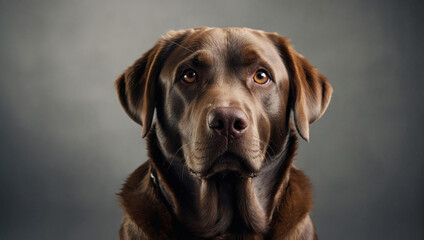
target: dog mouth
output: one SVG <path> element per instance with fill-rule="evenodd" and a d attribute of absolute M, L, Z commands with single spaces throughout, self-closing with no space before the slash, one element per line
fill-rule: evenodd
<path fill-rule="evenodd" d="M 200 172 L 193 171 L 190 167 L 190 172 L 198 178 L 203 179 L 208 179 L 215 178 L 222 179 L 238 177 L 241 178 L 255 178 L 258 174 L 249 163 L 248 160 L 232 152 L 228 151 L 221 155 L 213 162 L 209 168 L 204 171 Z"/>

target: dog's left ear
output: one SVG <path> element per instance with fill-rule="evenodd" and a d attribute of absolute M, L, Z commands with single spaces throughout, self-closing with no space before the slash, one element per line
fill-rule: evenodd
<path fill-rule="evenodd" d="M 319 119 L 324 113 L 330 101 L 333 90 L 326 77 L 319 72 L 317 68 L 313 67 L 305 58 L 294 50 L 288 39 L 274 33 L 267 35 L 274 43 L 279 50 L 282 58 L 288 70 L 290 78 L 290 89 L 292 97 L 291 101 L 294 114 L 295 125 L 300 136 L 307 141 L 309 141 L 309 125 Z"/>
<path fill-rule="evenodd" d="M 178 43 L 188 34 L 189 30 L 183 30 L 179 31 L 172 31 L 158 40 L 158 42 L 131 66 L 118 77 L 115 82 L 115 86 L 122 106 L 131 119 L 143 126 L 142 136 L 145 137 L 149 131 L 152 123 L 155 105 L 155 86 L 163 64 L 166 58 Z"/>

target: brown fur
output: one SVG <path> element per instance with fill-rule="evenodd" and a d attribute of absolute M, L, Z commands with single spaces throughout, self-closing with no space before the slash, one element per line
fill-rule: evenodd
<path fill-rule="evenodd" d="M 143 127 L 143 136 L 147 136 L 149 160 L 131 174 L 120 193 L 121 203 L 125 213 L 119 239 L 316 239 L 315 229 L 309 216 L 312 205 L 312 200 L 309 179 L 293 165 L 297 144 L 296 130 L 305 140 L 309 140 L 309 125 L 321 117 L 330 101 L 332 90 L 326 78 L 303 57 L 294 50 L 287 39 L 276 34 L 243 28 L 197 28 L 169 33 L 122 74 L 116 81 L 116 86 L 121 103 L 128 115 Z M 264 84 L 256 84 L 251 77 L 264 69 L 271 80 Z M 182 82 L 181 77 L 187 69 L 195 70 L 197 78 L 193 84 Z M 290 125 L 290 112 L 293 111 L 296 129 Z M 221 124 L 211 126 L 211 119 L 219 119 Z M 153 124 L 153 110 L 156 109 L 157 119 Z"/>

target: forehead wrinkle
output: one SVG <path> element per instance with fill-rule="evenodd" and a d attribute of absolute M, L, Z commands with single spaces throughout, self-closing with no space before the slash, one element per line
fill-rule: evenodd
<path fill-rule="evenodd" d="M 225 33 L 223 29 L 206 28 L 194 33 L 188 38 L 183 41 L 180 47 L 180 51 L 182 47 L 186 50 L 183 54 L 185 57 L 186 61 L 179 61 L 182 62 L 188 63 L 187 59 L 191 56 L 195 56 L 196 53 L 199 53 L 196 60 L 201 66 L 211 67 L 215 64 L 218 64 L 222 61 L 218 60 L 220 56 L 224 56 L 226 51 L 225 42 Z M 190 52 L 186 51 L 189 50 Z"/>
<path fill-rule="evenodd" d="M 248 66 L 253 64 L 257 62 L 261 59 L 261 57 L 259 53 L 255 49 L 251 48 L 247 48 L 247 49 L 241 51 L 241 57 L 240 55 L 241 60 L 241 64 L 244 66 Z"/>
<path fill-rule="evenodd" d="M 266 51 L 263 45 L 263 41 L 259 40 L 258 37 L 248 32 L 241 31 L 244 29 L 236 29 L 236 34 L 229 32 L 227 38 L 228 58 L 229 62 L 233 65 L 242 67 L 249 66 L 256 64 L 261 61 L 265 61 L 267 57 Z"/>
<path fill-rule="evenodd" d="M 271 75 L 271 76 L 275 77 L 275 67 L 273 63 L 275 59 L 264 49 L 260 46 L 254 43 L 248 43 L 244 41 L 238 41 L 238 43 L 234 44 L 238 48 L 235 48 L 232 52 L 229 60 L 232 66 L 236 68 L 250 69 L 253 68 L 265 68 Z"/>
<path fill-rule="evenodd" d="M 174 68 L 176 70 L 182 66 L 187 65 L 187 66 L 197 68 L 195 67 L 202 68 L 210 68 L 212 67 L 214 63 L 214 59 L 212 54 L 207 50 L 199 50 L 187 56 L 177 63 Z"/>
<path fill-rule="evenodd" d="M 274 68 L 272 63 L 274 63 L 273 59 L 262 49 L 255 47 L 251 46 L 250 48 L 245 48 L 246 50 L 241 52 L 241 67 L 249 68 L 250 67 L 263 67 L 265 68 L 272 73 Z"/>
<path fill-rule="evenodd" d="M 270 71 L 270 74 L 276 79 L 274 80 L 280 79 L 284 80 L 289 77 L 284 63 L 280 55 L 279 51 L 274 44 L 270 41 L 268 37 L 265 36 L 263 32 L 259 31 L 251 32 L 251 39 L 257 40 L 250 42 L 254 48 L 253 48 L 260 57 L 259 64 L 266 68 Z"/>

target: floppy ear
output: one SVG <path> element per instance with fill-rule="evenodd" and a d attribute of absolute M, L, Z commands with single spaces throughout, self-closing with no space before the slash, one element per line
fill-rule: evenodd
<path fill-rule="evenodd" d="M 186 35 L 189 31 L 172 31 L 165 36 L 159 39 L 155 46 L 149 50 L 139 59 L 115 80 L 115 86 L 122 106 L 131 119 L 143 126 L 142 136 L 145 137 L 150 129 L 152 123 L 155 105 L 155 86 L 160 73 L 160 71 L 165 60 L 172 50 Z"/>
<path fill-rule="evenodd" d="M 330 101 L 333 90 L 326 77 L 319 72 L 317 68 L 313 67 L 305 58 L 294 50 L 288 39 L 276 34 L 270 34 L 269 37 L 277 46 L 289 72 L 290 80 L 290 89 L 292 97 L 291 101 L 294 114 L 294 119 L 297 130 L 300 136 L 307 141 L 309 141 L 309 125 L 319 119 L 325 111 Z"/>

